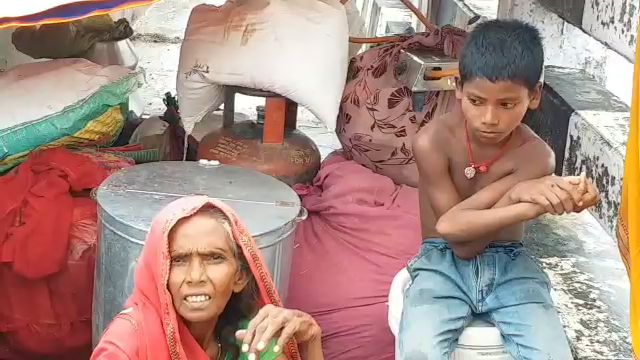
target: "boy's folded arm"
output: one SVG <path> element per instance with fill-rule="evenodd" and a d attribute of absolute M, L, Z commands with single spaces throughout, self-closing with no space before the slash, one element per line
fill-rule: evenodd
<path fill-rule="evenodd" d="M 457 204 L 449 210 L 457 211 L 462 209 L 481 210 L 506 206 L 513 204 L 510 200 L 509 193 L 516 185 L 522 182 L 541 178 L 552 174 L 555 169 L 555 155 L 548 145 L 541 140 L 536 139 L 515 150 L 529 154 L 530 158 L 523 158 L 523 162 L 526 159 L 527 165 L 516 169 L 510 174 L 488 185 L 473 195 Z"/>
<path fill-rule="evenodd" d="M 435 230 L 444 238 L 461 249 L 468 247 L 481 250 L 490 242 L 485 236 L 509 226 L 535 218 L 541 214 L 541 209 L 537 204 L 523 203 L 512 204 L 508 192 L 521 182 L 540 178 L 552 174 L 554 166 L 553 154 L 546 144 L 540 141 L 525 150 L 533 155 L 527 162 L 528 167 L 523 167 L 482 189 L 475 194 L 454 206 L 439 217 Z M 469 242 L 477 242 L 477 244 L 465 244 Z"/>
<path fill-rule="evenodd" d="M 468 209 L 454 210 L 448 212 L 439 219 L 436 226 L 436 231 L 444 238 L 453 244 L 463 248 L 468 244 L 472 248 L 483 248 L 492 240 L 482 238 L 489 234 L 497 232 L 504 228 L 530 220 L 540 215 L 544 212 L 544 208 L 534 203 L 518 203 L 502 207 L 479 210 Z M 469 243 L 477 243 L 476 246 Z"/>

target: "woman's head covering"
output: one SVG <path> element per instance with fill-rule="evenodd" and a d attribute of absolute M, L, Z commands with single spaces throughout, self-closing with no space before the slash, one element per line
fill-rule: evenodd
<path fill-rule="evenodd" d="M 179 220 L 191 216 L 204 207 L 209 206 L 219 209 L 229 218 L 233 237 L 244 255 L 257 284 L 259 294 L 257 308 L 267 304 L 282 306 L 280 298 L 255 242 L 245 227 L 232 209 L 220 201 L 204 196 L 190 196 L 176 200 L 163 209 L 154 219 L 139 261 L 135 276 L 135 285 L 133 293 L 127 302 L 127 307 L 132 307 L 136 314 L 139 339 L 140 359 L 169 360 L 208 360 L 207 356 L 191 335 L 183 322 L 177 314 L 174 308 L 171 295 L 167 287 L 170 265 L 169 242 L 169 232 Z M 299 359 L 296 343 L 292 341 L 284 348 L 287 359 Z"/>

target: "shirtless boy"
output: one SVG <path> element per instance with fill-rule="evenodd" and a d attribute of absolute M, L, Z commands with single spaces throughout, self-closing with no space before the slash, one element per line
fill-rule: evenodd
<path fill-rule="evenodd" d="M 406 293 L 399 337 L 400 360 L 449 360 L 461 332 L 474 316 L 483 316 L 495 324 L 503 335 L 506 347 L 514 359 L 567 360 L 572 358 L 566 337 L 551 298 L 549 279 L 521 245 L 524 223 L 545 213 L 557 215 L 580 211 L 596 203 L 599 195 L 592 182 L 580 177 L 553 177 L 554 155 L 550 147 L 522 122 L 527 111 L 538 107 L 541 95 L 540 81 L 544 57 L 539 33 L 534 27 L 517 21 L 498 20 L 480 24 L 469 36 L 460 60 L 460 76 L 456 93 L 460 103 L 459 109 L 431 122 L 418 133 L 414 142 L 414 152 L 420 176 L 419 186 L 423 243 L 420 254 L 407 266 L 413 280 Z"/>

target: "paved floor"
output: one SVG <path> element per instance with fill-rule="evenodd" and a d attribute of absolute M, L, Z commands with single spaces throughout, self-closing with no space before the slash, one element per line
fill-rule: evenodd
<path fill-rule="evenodd" d="M 538 258 L 552 280 L 555 292 L 554 297 L 578 359 L 601 360 L 630 359 L 630 348 L 628 314 L 629 283 L 614 241 L 605 233 L 597 222 L 588 213 L 558 218 L 545 217 L 531 224 L 528 229 L 527 245 Z M 157 115 L 163 111 L 162 96 L 167 91 L 175 92 L 175 80 L 179 54 L 180 40 L 191 8 L 202 1 L 192 0 L 165 0 L 150 8 L 135 26 L 138 33 L 135 42 L 136 50 L 140 58 L 140 66 L 146 70 L 147 83 L 140 93 L 146 104 L 146 112 Z M 299 119 L 300 128 L 316 141 L 324 156 L 340 146 L 335 135 L 324 127 L 307 111 L 302 108 Z M 260 104 L 261 100 L 244 97 L 236 101 L 236 111 L 255 117 L 255 106 Z"/>

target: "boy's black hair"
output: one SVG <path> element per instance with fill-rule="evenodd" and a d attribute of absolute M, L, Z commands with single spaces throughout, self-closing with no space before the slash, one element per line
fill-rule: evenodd
<path fill-rule="evenodd" d="M 465 82 L 480 78 L 486 79 L 492 82 L 503 81 L 512 81 L 533 91 L 540 80 L 543 69 L 544 53 L 540 32 L 533 26 L 518 20 L 493 20 L 479 24 L 469 35 L 464 46 L 459 64 L 460 76 L 460 85 L 463 86 Z"/>

